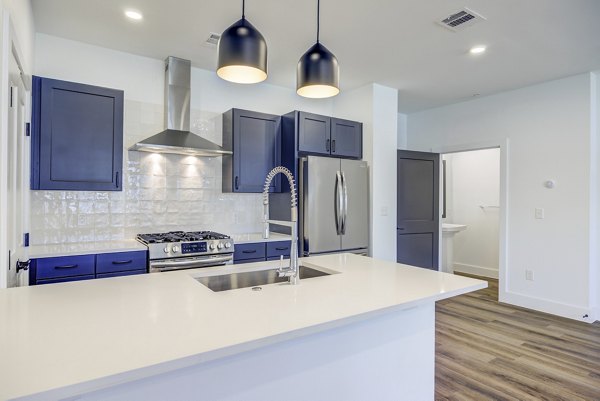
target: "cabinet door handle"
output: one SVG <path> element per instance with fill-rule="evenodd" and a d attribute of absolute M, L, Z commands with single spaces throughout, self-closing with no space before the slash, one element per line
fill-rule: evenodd
<path fill-rule="evenodd" d="M 288 247 L 276 247 L 275 249 L 278 251 L 282 251 L 287 250 L 290 248 Z"/>
<path fill-rule="evenodd" d="M 115 174 L 115 178 L 116 188 L 119 188 L 119 172 L 116 172 Z"/>
<path fill-rule="evenodd" d="M 65 265 L 55 266 L 55 269 L 61 270 L 62 269 L 68 269 L 77 268 L 78 266 L 78 264 L 74 264 L 70 265 Z"/>
<path fill-rule="evenodd" d="M 245 250 L 241 252 L 245 254 L 250 254 L 258 252 L 255 250 Z"/>
<path fill-rule="evenodd" d="M 234 185 L 236 190 L 240 189 L 239 188 L 239 176 L 235 176 Z"/>
<path fill-rule="evenodd" d="M 120 265 L 132 263 L 134 261 L 132 260 L 124 260 L 120 261 L 112 261 L 112 264 L 116 265 Z"/>
<path fill-rule="evenodd" d="M 330 139 L 327 139 L 326 142 L 326 151 L 329 152 L 330 150 Z"/>
<path fill-rule="evenodd" d="M 334 140 L 336 139 L 332 140 L 332 152 L 335 153 L 336 149 L 335 151 L 335 146 L 336 140 Z"/>

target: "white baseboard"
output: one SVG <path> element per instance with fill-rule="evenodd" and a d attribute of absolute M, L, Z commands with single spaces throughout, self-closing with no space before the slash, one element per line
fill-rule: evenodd
<path fill-rule="evenodd" d="M 505 303 L 555 315 L 588 323 L 592 323 L 599 318 L 598 312 L 591 309 L 557 302 L 545 299 L 537 298 L 513 292 L 500 292 L 499 297 L 499 301 Z"/>
<path fill-rule="evenodd" d="M 499 276 L 498 269 L 487 267 L 466 264 L 460 263 L 454 263 L 453 267 L 454 271 L 475 275 L 485 277 L 498 279 Z"/>

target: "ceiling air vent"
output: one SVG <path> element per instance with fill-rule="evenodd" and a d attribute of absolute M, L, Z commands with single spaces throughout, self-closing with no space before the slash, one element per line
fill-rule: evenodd
<path fill-rule="evenodd" d="M 462 9 L 436 22 L 441 25 L 455 32 L 461 30 L 474 24 L 480 21 L 485 20 L 485 17 L 465 7 Z"/>
<path fill-rule="evenodd" d="M 217 45 L 221 35 L 216 33 L 213 33 L 211 32 L 208 38 L 205 43 L 206 45 L 211 46 L 215 46 Z"/>

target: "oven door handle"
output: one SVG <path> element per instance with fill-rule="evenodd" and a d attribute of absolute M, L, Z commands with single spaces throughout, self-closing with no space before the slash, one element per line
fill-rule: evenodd
<path fill-rule="evenodd" d="M 190 267 L 196 266 L 200 267 L 209 264 L 216 264 L 225 263 L 232 260 L 232 255 L 226 255 L 228 256 L 205 258 L 207 259 L 197 259 L 181 261 L 167 261 L 161 262 L 159 261 L 151 262 L 150 265 L 151 268 L 167 268 Z"/>

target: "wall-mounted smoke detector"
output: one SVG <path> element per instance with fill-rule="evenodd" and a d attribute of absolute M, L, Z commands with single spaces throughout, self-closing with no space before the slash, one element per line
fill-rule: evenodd
<path fill-rule="evenodd" d="M 216 33 L 211 32 L 209 36 L 205 42 L 206 45 L 209 46 L 213 47 L 217 46 L 219 40 L 221 35 Z"/>
<path fill-rule="evenodd" d="M 475 23 L 486 20 L 482 15 L 469 9 L 465 7 L 465 8 L 455 12 L 448 16 L 444 17 L 436 22 L 446 28 L 456 32 L 464 29 L 475 24 Z"/>

